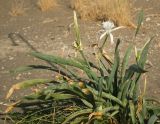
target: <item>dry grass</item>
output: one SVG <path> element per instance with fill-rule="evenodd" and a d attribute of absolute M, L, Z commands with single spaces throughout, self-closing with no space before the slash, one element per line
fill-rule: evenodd
<path fill-rule="evenodd" d="M 115 22 L 115 24 L 120 25 L 124 25 L 132 27 L 136 27 L 135 26 L 131 21 L 132 20 L 131 11 L 131 5 L 129 0 L 71 0 L 71 7 L 77 11 L 82 19 L 86 19 L 99 20 L 103 21 L 107 20 L 111 20 Z"/>
<path fill-rule="evenodd" d="M 55 5 L 56 7 L 56 0 L 38 0 L 37 6 L 38 4 L 38 6 L 41 10 L 42 11 L 46 11 L 52 9 Z"/>
<path fill-rule="evenodd" d="M 11 16 L 16 16 L 23 15 L 25 12 L 24 1 L 22 0 L 14 0 L 12 3 L 11 9 L 9 13 Z"/>

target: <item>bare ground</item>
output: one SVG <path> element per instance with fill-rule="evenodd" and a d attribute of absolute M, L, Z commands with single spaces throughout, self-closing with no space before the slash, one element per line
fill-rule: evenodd
<path fill-rule="evenodd" d="M 73 21 L 73 13 L 69 6 L 69 0 L 61 0 L 56 8 L 47 12 L 41 12 L 36 6 L 34 0 L 29 0 L 25 1 L 26 12 L 23 16 L 13 17 L 8 14 L 11 6 L 11 0 L 1 0 L 0 3 L 1 7 L 0 8 L 0 65 L 0 102 L 4 102 L 6 93 L 13 84 L 26 79 L 37 78 L 45 78 L 54 76 L 51 72 L 45 71 L 35 71 L 22 73 L 13 75 L 7 72 L 10 70 L 20 66 L 32 64 L 43 63 L 43 62 L 34 58 L 27 54 L 31 50 L 35 49 L 41 52 L 51 54 L 64 56 L 65 57 L 69 55 L 73 56 L 75 52 L 72 47 L 72 44 L 74 40 L 74 37 L 71 25 Z M 147 78 L 147 96 L 158 98 L 160 101 L 160 62 L 160 10 L 160 4 L 159 0 L 135 0 L 135 4 L 133 10 L 135 12 L 135 16 L 139 10 L 143 8 L 145 12 L 145 17 L 142 30 L 135 41 L 131 40 L 134 34 L 134 30 L 128 28 L 114 33 L 115 39 L 119 37 L 122 41 L 121 48 L 122 54 L 126 49 L 131 42 L 139 48 L 144 45 L 144 44 L 151 36 L 155 36 L 154 40 L 151 45 L 149 52 L 149 57 L 148 61 L 152 67 L 148 69 Z M 91 44 L 99 42 L 98 39 L 99 36 L 97 32 L 101 29 L 101 22 L 86 21 L 80 20 L 81 31 L 82 39 L 84 46 L 86 52 L 90 52 L 91 48 L 90 46 Z M 112 46 L 108 43 L 106 49 L 110 55 L 113 51 L 114 45 Z M 15 100 L 17 96 L 21 96 L 25 94 L 25 92 L 17 92 L 14 98 Z M 0 111 L 5 107 L 0 104 Z"/>

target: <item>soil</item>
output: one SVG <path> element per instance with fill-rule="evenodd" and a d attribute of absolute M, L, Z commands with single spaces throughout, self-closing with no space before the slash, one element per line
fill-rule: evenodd
<path fill-rule="evenodd" d="M 25 0 L 25 6 L 26 10 L 24 14 L 16 17 L 9 15 L 9 13 L 11 6 L 11 0 L 1 0 L 0 3 L 0 43 L 0 102 L 8 102 L 14 100 L 19 96 L 23 96 L 28 91 L 19 91 L 14 94 L 14 97 L 9 100 L 5 100 L 5 96 L 12 85 L 18 82 L 22 81 L 26 79 L 39 78 L 46 78 L 55 76 L 51 72 L 47 71 L 33 71 L 16 74 L 10 74 L 9 71 L 10 70 L 21 66 L 33 64 L 45 64 L 43 61 L 36 59 L 28 54 L 31 51 L 36 50 L 44 53 L 58 55 L 66 57 L 69 55 L 74 56 L 75 52 L 72 46 L 74 39 L 74 35 L 72 26 L 73 20 L 73 10 L 69 6 L 69 0 L 60 0 L 57 6 L 53 9 L 46 12 L 42 12 L 38 9 L 36 5 L 36 1 L 32 0 Z M 123 54 L 129 44 L 132 43 L 139 48 L 143 46 L 144 44 L 150 37 L 155 36 L 150 48 L 148 56 L 148 62 L 152 67 L 148 69 L 147 76 L 147 96 L 153 97 L 160 100 L 160 63 L 160 0 L 134 0 L 134 9 L 133 7 L 134 14 L 134 18 L 133 22 L 136 22 L 136 16 L 138 12 L 142 9 L 144 10 L 145 14 L 143 26 L 135 41 L 132 40 L 135 30 L 127 28 L 117 31 L 113 33 L 115 42 L 117 38 L 120 38 L 122 41 L 120 48 Z M 98 43 L 99 35 L 97 32 L 102 29 L 101 22 L 78 20 L 81 28 L 81 34 L 85 52 L 90 53 L 92 48 L 91 49 L 91 44 Z M 108 43 L 106 49 L 109 54 L 112 54 L 115 46 Z M 0 104 L 0 110 L 4 110 L 4 106 Z"/>

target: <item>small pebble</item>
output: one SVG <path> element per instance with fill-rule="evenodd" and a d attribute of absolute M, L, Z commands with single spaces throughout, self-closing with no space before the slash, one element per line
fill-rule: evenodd
<path fill-rule="evenodd" d="M 157 94 L 157 91 L 154 91 L 154 94 Z"/>
<path fill-rule="evenodd" d="M 36 35 L 35 38 L 38 39 L 38 35 Z"/>
<path fill-rule="evenodd" d="M 160 23 L 157 23 L 157 26 L 160 26 Z"/>
<path fill-rule="evenodd" d="M 28 75 L 31 75 L 33 73 L 29 72 L 28 71 Z"/>
<path fill-rule="evenodd" d="M 146 22 L 150 21 L 151 19 L 152 18 L 148 17 L 146 18 Z"/>
<path fill-rule="evenodd" d="M 21 74 L 18 74 L 16 78 L 16 80 L 20 80 L 21 76 Z"/>
<path fill-rule="evenodd" d="M 15 58 L 13 57 L 9 57 L 9 60 L 13 60 Z"/>

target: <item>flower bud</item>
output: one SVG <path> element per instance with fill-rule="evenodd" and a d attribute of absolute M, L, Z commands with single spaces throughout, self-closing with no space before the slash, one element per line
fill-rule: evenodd
<path fill-rule="evenodd" d="M 72 80 L 68 80 L 68 84 L 71 85 L 75 84 L 74 83 Z"/>
<path fill-rule="evenodd" d="M 78 85 L 81 89 L 85 88 L 85 86 L 83 82 L 79 82 Z"/>
<path fill-rule="evenodd" d="M 83 90 L 82 88 L 82 92 L 87 95 L 91 94 L 90 90 L 88 88 L 84 88 Z"/>

